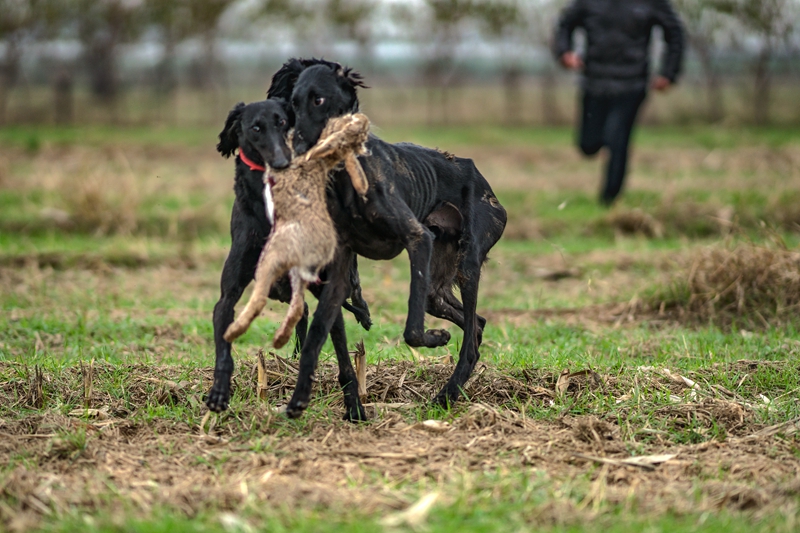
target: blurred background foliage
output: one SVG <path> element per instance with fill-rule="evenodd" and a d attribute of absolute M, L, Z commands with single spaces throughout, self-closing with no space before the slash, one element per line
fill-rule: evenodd
<path fill-rule="evenodd" d="M 373 90 L 364 92 L 365 108 L 380 125 L 567 125 L 574 116 L 576 77 L 557 68 L 548 50 L 554 24 L 564 0 L 0 0 L 0 124 L 30 124 L 215 125 L 234 101 L 263 97 L 272 73 L 290 56 L 316 56 L 348 63 L 364 74 Z M 673 0 L 686 26 L 689 49 L 682 84 L 666 98 L 654 99 L 643 118 L 649 123 L 800 124 L 797 82 L 800 77 L 800 0 Z M 662 45 L 654 38 L 653 55 L 656 62 Z"/>

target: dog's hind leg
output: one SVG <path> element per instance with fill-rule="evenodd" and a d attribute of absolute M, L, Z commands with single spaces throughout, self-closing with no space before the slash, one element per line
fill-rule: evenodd
<path fill-rule="evenodd" d="M 476 311 L 480 271 L 480 261 L 472 254 L 473 258 L 465 258 L 462 264 L 465 270 L 470 275 L 465 275 L 459 282 L 463 299 L 464 311 L 464 336 L 458 362 L 453 374 L 444 387 L 437 395 L 434 401 L 447 408 L 458 399 L 479 358 L 478 324 Z"/>
<path fill-rule="evenodd" d="M 465 226 L 460 243 L 461 257 L 457 279 L 462 294 L 464 319 L 464 336 L 458 362 L 453 374 L 444 387 L 437 395 L 434 401 L 444 406 L 448 406 L 457 400 L 474 369 L 480 356 L 479 352 L 477 303 L 481 268 L 491 247 L 499 240 L 505 225 L 505 212 L 497 201 L 485 203 L 483 198 L 477 198 L 471 189 L 465 189 L 462 193 L 465 212 Z"/>
<path fill-rule="evenodd" d="M 292 296 L 286 316 L 276 333 L 273 339 L 273 347 L 278 348 L 283 347 L 290 338 L 292 330 L 297 324 L 303 316 L 307 308 L 304 300 L 304 296 L 307 283 L 301 276 L 298 267 L 293 267 L 289 272 L 289 276 L 292 289 Z"/>
<path fill-rule="evenodd" d="M 431 262 L 431 281 L 428 294 L 426 311 L 431 315 L 454 323 L 463 330 L 465 326 L 464 319 L 463 305 L 452 292 L 457 277 L 460 258 L 459 242 L 462 234 L 463 218 L 459 210 L 451 204 L 447 204 L 444 208 L 439 209 L 426 219 L 426 225 L 431 228 L 436 235 Z M 478 316 L 478 338 L 480 344 L 485 321 L 483 317 Z"/>

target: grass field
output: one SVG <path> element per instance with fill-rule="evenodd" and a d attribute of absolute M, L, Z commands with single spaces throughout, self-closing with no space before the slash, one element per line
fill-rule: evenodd
<path fill-rule="evenodd" d="M 237 367 L 231 410 L 207 418 L 202 398 L 211 383 L 213 356 L 211 314 L 227 249 L 233 165 L 213 152 L 216 129 L 39 128 L 0 129 L 0 248 L 0 530 L 19 531 L 434 531 L 796 531 L 800 496 L 800 132 L 788 129 L 663 128 L 639 130 L 626 196 L 611 212 L 595 205 L 600 163 L 578 158 L 568 129 L 381 129 L 387 140 L 411 140 L 474 158 L 509 211 L 510 225 L 484 269 L 479 310 L 488 320 L 478 371 L 464 390 L 468 398 L 448 413 L 427 403 L 448 377 L 461 342 L 458 329 L 432 318 L 427 323 L 454 333 L 448 347 L 413 351 L 402 342 L 409 274 L 406 256 L 387 262 L 361 261 L 362 285 L 376 325 L 367 333 L 346 317 L 349 343 L 365 342 L 370 423 L 355 426 L 341 421 L 342 405 L 330 343 L 323 350 L 312 406 L 301 420 L 288 420 L 277 411 L 291 393 L 296 373 L 290 347 L 272 354 L 268 343 L 286 308 L 273 302 L 235 346 Z M 259 399 L 256 360 L 263 349 L 267 379 Z"/>

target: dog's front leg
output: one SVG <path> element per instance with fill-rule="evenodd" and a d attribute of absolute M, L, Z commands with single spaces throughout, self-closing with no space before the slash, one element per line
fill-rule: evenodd
<path fill-rule="evenodd" d="M 329 278 L 320 295 L 318 305 L 313 317 L 305 342 L 302 347 L 299 363 L 299 370 L 297 383 L 294 392 L 285 412 L 291 418 L 298 418 L 309 405 L 312 387 L 312 377 L 317 365 L 320 351 L 332 327 L 336 321 L 337 315 L 341 318 L 341 307 L 346 297 L 349 284 L 346 277 L 350 262 L 350 256 L 339 249 L 333 262 L 328 266 Z"/>
<path fill-rule="evenodd" d="M 229 325 L 233 322 L 235 305 L 241 297 L 245 288 L 253 278 L 260 252 L 259 248 L 253 246 L 246 239 L 250 233 L 239 232 L 235 234 L 230 252 L 224 266 L 221 278 L 221 296 L 214 309 L 213 316 L 213 321 L 216 355 L 213 385 L 206 398 L 206 404 L 211 411 L 220 412 L 228 408 L 230 397 L 230 382 L 234 367 L 234 363 L 231 353 L 231 344 L 224 339 L 223 335 Z M 236 239 L 243 233 L 243 238 Z"/>
<path fill-rule="evenodd" d="M 433 234 L 411 215 L 409 210 L 409 215 L 400 220 L 398 231 L 404 231 L 398 234 L 406 236 L 404 243 L 409 256 L 411 273 L 411 280 L 408 304 L 408 313 L 404 335 L 404 339 L 407 344 L 414 347 L 436 347 L 446 345 L 450 338 L 450 334 L 445 330 L 425 330 L 424 322 L 427 296 L 430 283 L 430 265 L 433 248 Z"/>
<path fill-rule="evenodd" d="M 365 411 L 360 401 L 358 393 L 358 383 L 356 374 L 347 347 L 347 342 L 343 318 L 341 311 L 339 311 L 330 332 L 331 339 L 336 353 L 339 370 L 338 380 L 344 396 L 345 411 L 343 419 L 352 422 L 366 421 L 367 419 Z"/>

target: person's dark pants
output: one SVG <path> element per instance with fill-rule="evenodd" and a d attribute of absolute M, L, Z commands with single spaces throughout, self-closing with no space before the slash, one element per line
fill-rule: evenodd
<path fill-rule="evenodd" d="M 646 90 L 610 95 L 583 93 L 583 112 L 579 143 L 581 151 L 587 155 L 595 155 L 603 146 L 608 147 L 610 153 L 606 173 L 606 179 L 599 200 L 605 205 L 610 205 L 620 193 L 626 172 L 630 136 L 637 113 L 646 95 Z"/>

